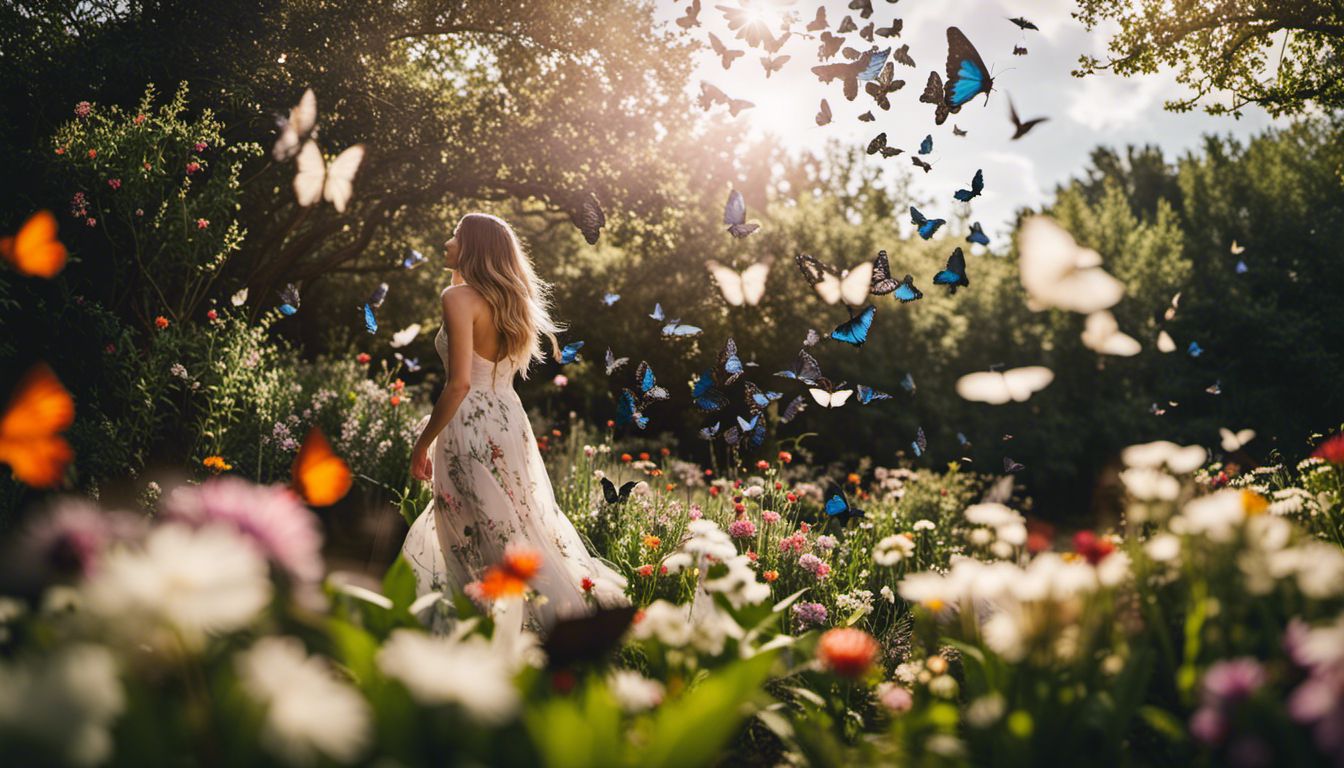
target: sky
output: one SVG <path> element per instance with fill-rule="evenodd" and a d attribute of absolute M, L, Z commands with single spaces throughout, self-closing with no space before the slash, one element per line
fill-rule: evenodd
<path fill-rule="evenodd" d="M 740 0 L 702 0 L 701 24 L 689 33 L 706 44 L 692 88 L 702 79 L 757 105 L 739 115 L 755 135 L 771 134 L 790 150 L 818 149 L 831 137 L 863 146 L 881 130 L 888 134 L 888 144 L 905 149 L 907 154 L 873 163 L 897 164 L 916 172 L 915 194 L 936 201 L 924 214 L 952 219 L 954 190 L 966 187 L 977 169 L 984 169 L 985 192 L 972 203 L 971 215 L 1001 246 L 1016 209 L 1047 203 L 1056 185 L 1083 172 L 1093 147 L 1157 144 L 1170 160 L 1200 146 L 1201 136 L 1210 133 L 1246 137 L 1264 130 L 1275 122 L 1259 109 L 1248 109 L 1240 119 L 1208 116 L 1201 111 L 1174 113 L 1163 110 L 1163 101 L 1184 94 L 1171 71 L 1127 79 L 1104 73 L 1079 79 L 1070 74 L 1084 52 L 1103 57 L 1108 36 L 1101 31 L 1088 32 L 1070 16 L 1074 0 L 873 0 L 873 21 L 883 28 L 895 17 L 905 20 L 900 38 L 875 40 L 883 47 L 908 43 L 916 69 L 896 65 L 896 76 L 908 84 L 892 97 L 892 109 L 884 114 L 862 90 L 854 102 L 845 101 L 839 81 L 822 86 L 809 69 L 817 63 L 818 39 L 789 38 L 779 53 L 793 58 L 767 80 L 760 59 L 764 52 L 735 38 L 715 5 L 737 5 Z M 932 106 L 917 101 L 931 70 L 944 74 L 947 26 L 960 26 L 996 76 L 987 107 L 982 95 L 940 126 L 934 126 Z M 861 28 L 867 23 L 842 0 L 754 0 L 775 13 L 791 11 L 802 19 L 793 28 L 800 33 L 823 4 L 832 33 L 848 13 Z M 1043 116 L 1051 118 L 1014 143 L 1007 105 L 1010 95 L 1022 120 Z M 748 51 L 726 71 L 708 47 L 707 32 L 713 32 L 730 48 Z M 914 169 L 908 158 L 925 135 L 933 135 L 935 149 L 926 157 L 935 167 L 928 175 Z M 658 0 L 660 15 L 669 20 L 682 15 L 689 2 Z M 826 98 L 835 117 L 830 125 L 817 128 L 814 119 L 822 98 Z M 1023 32 L 1006 19 L 1024 15 L 1041 29 Z M 862 50 L 871 45 L 851 31 L 846 43 Z M 858 115 L 872 108 L 877 122 L 859 122 Z M 1029 49 L 1026 57 L 1011 54 L 1017 44 Z M 968 132 L 966 137 L 953 137 L 953 124 Z"/>

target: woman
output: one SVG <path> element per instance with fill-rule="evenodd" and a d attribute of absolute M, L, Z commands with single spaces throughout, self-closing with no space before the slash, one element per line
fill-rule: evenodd
<path fill-rule="evenodd" d="M 419 592 L 463 592 L 486 567 L 503 561 L 506 545 L 524 546 L 541 554 L 540 570 L 530 584 L 543 599 L 528 600 L 530 624 L 546 628 L 558 617 L 583 614 L 593 605 L 612 607 L 626 604 L 624 577 L 589 553 L 575 528 L 559 508 L 528 419 L 511 381 L 516 373 L 526 378 L 530 362 L 544 359 L 539 336 L 545 333 L 556 350 L 555 332 L 562 330 L 549 316 L 546 284 L 537 277 L 513 230 L 496 216 L 474 213 L 463 217 L 445 248 L 446 266 L 454 272 L 451 286 L 442 292 L 443 325 L 434 342 L 448 375 L 447 382 L 413 449 L 411 471 L 414 478 L 433 483 L 433 503 L 413 524 L 402 550 L 416 572 Z"/>

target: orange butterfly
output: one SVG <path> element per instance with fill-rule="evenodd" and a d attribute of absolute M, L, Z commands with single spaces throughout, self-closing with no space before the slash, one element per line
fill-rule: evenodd
<path fill-rule="evenodd" d="M 60 433 L 70 426 L 74 418 L 74 401 L 47 364 L 38 364 L 28 371 L 19 383 L 0 421 L 0 463 L 8 464 L 17 479 L 32 487 L 51 487 L 58 483 L 73 456 L 73 450 Z"/>
<path fill-rule="evenodd" d="M 353 478 L 348 465 L 334 453 L 328 441 L 317 426 L 313 426 L 309 431 L 292 466 L 293 483 L 300 495 L 312 506 L 324 507 L 334 504 L 347 494 L 351 486 Z"/>
<path fill-rule="evenodd" d="M 0 238 L 0 256 L 11 263 L 19 273 L 45 278 L 51 278 L 62 270 L 66 263 L 67 253 L 65 246 L 57 239 L 57 220 L 50 211 L 42 210 L 32 215 L 21 228 L 16 236 Z"/>

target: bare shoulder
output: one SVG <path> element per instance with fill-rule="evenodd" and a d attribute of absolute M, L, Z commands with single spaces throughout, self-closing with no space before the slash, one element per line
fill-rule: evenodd
<path fill-rule="evenodd" d="M 474 287 L 463 284 L 448 286 L 441 294 L 441 299 L 445 311 L 455 310 L 474 314 L 486 305 L 484 298 Z"/>

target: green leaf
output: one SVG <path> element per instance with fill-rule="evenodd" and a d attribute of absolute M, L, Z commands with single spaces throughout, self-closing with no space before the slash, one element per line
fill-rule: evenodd
<path fill-rule="evenodd" d="M 619 705 L 600 678 L 591 678 L 582 695 L 548 699 L 524 715 L 525 725 L 547 768 L 601 768 L 620 765 L 623 753 Z"/>
<path fill-rule="evenodd" d="M 416 598 L 416 582 L 414 573 L 405 558 L 399 555 L 384 576 L 382 583 L 382 593 L 393 602 L 394 611 L 406 611 Z"/>
<path fill-rule="evenodd" d="M 1139 708 L 1137 712 L 1139 717 L 1148 725 L 1173 743 L 1183 743 L 1186 739 L 1186 730 L 1183 722 L 1171 713 L 1156 706 L 1146 705 Z"/>
<path fill-rule="evenodd" d="M 650 739 L 639 755 L 639 768 L 676 768 L 711 764 L 721 752 L 724 745 L 737 731 L 751 707 L 751 700 L 761 695 L 761 687 L 774 664 L 774 654 L 762 654 L 744 661 L 740 661 L 716 671 L 678 700 L 664 704 L 655 716 Z"/>

